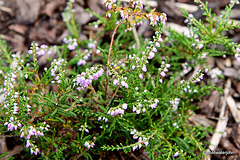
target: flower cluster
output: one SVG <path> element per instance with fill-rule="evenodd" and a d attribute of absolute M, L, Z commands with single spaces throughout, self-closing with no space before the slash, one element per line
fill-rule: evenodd
<path fill-rule="evenodd" d="M 153 11 L 155 10 L 151 10 L 151 12 L 145 16 L 149 19 L 150 19 L 150 25 L 154 26 L 157 25 L 157 22 L 161 21 L 164 25 L 167 20 L 167 17 L 165 13 L 159 14 L 155 12 Z"/>
<path fill-rule="evenodd" d="M 133 106 L 133 112 L 137 112 L 135 113 L 140 114 L 142 110 L 142 113 L 145 113 L 146 112 L 146 108 L 144 107 L 143 106 L 140 102 L 135 106 Z"/>
<path fill-rule="evenodd" d="M 22 127 L 22 125 L 18 120 L 17 122 L 16 117 L 10 117 L 9 122 L 5 122 L 4 125 L 5 126 L 7 126 L 7 130 L 12 131 L 14 130 L 12 129 L 17 130 L 18 127 Z"/>
<path fill-rule="evenodd" d="M 130 133 L 132 136 L 133 134 L 133 139 L 138 139 L 138 142 L 133 145 L 133 151 L 135 151 L 138 147 L 140 149 L 144 143 L 145 146 L 148 146 L 149 142 L 149 138 L 148 138 L 140 132 L 139 133 L 136 129 L 132 129 Z"/>
<path fill-rule="evenodd" d="M 196 48 L 200 49 L 204 47 L 204 44 L 201 44 L 203 43 L 198 40 L 200 39 L 195 39 L 195 43 L 192 43 L 191 46 L 195 46 Z"/>
<path fill-rule="evenodd" d="M 52 83 L 56 83 L 54 82 L 59 83 L 61 83 L 61 78 L 59 77 L 63 76 L 63 75 L 65 71 L 63 68 L 65 65 L 66 67 L 66 61 L 63 59 L 60 58 L 56 60 L 55 58 L 54 60 L 51 64 L 52 68 L 51 66 L 51 76 L 55 77 L 54 78 L 54 81 L 50 82 Z M 47 70 L 46 68 L 45 70 Z"/>
<path fill-rule="evenodd" d="M 63 41 L 66 45 L 67 43 L 67 46 L 69 50 L 73 50 L 76 49 L 77 45 L 78 47 L 77 39 L 68 38 L 64 38 Z"/>
<path fill-rule="evenodd" d="M 129 55 L 129 59 L 133 61 L 131 69 L 132 67 L 132 70 L 139 69 L 140 69 L 144 72 L 148 71 L 147 70 L 146 63 L 148 63 L 148 62 L 144 57 L 140 58 L 134 54 L 133 55 Z M 145 54 L 145 52 L 142 53 Z"/>
<path fill-rule="evenodd" d="M 90 141 L 86 141 L 84 144 L 84 146 L 86 146 L 89 150 L 92 146 L 92 148 L 96 145 L 94 143 Z"/>
<path fill-rule="evenodd" d="M 27 140 L 26 144 L 26 148 L 29 148 L 30 146 L 30 153 L 33 154 L 37 155 L 39 152 L 39 150 L 35 144 L 33 144 L 31 140 Z"/>
<path fill-rule="evenodd" d="M 98 121 L 103 120 L 105 123 L 109 120 L 107 118 L 103 116 L 103 118 L 101 115 L 99 118 L 98 116 Z"/>
<path fill-rule="evenodd" d="M 97 49 L 97 41 L 92 41 L 94 40 L 90 39 L 89 38 L 88 49 L 85 49 L 84 52 L 81 52 L 81 50 L 78 50 L 76 55 L 75 56 L 75 57 L 79 57 L 79 60 L 77 64 L 80 65 L 85 65 L 87 60 L 90 58 L 93 53 L 99 54 L 100 52 L 101 51 Z"/>
<path fill-rule="evenodd" d="M 51 127 L 45 123 L 47 122 L 45 122 L 42 124 L 43 125 L 37 128 L 32 126 L 27 127 L 25 126 L 20 130 L 21 134 L 20 136 L 21 138 L 24 137 L 26 138 L 24 139 L 28 139 L 27 140 L 31 138 L 31 136 L 37 136 L 35 137 L 44 136 L 43 130 L 44 130 L 48 131 L 48 127 L 49 128 Z"/>
<path fill-rule="evenodd" d="M 8 111 L 5 111 L 5 113 L 6 115 L 10 113 L 14 115 L 18 114 L 19 112 L 19 99 L 18 101 L 19 96 L 19 92 L 16 92 L 14 88 L 14 84 L 16 83 L 17 74 L 15 71 L 11 73 L 7 73 L 4 77 L 3 86 L 5 87 L 2 89 L 5 94 L 3 94 L 3 108 L 4 108 Z M 11 117 L 8 123 L 5 124 L 8 125 L 8 129 L 12 129 L 13 126 L 17 126 L 17 124 L 14 125 L 13 122 L 13 117 Z M 27 98 L 24 95 L 23 99 Z"/>
<path fill-rule="evenodd" d="M 27 126 L 22 127 L 21 131 L 20 129 L 21 136 L 20 134 L 20 138 L 24 137 L 27 141 L 26 142 L 26 148 L 29 148 L 30 146 L 30 151 L 32 155 L 34 153 L 36 156 L 39 152 L 39 150 L 36 145 L 34 145 L 32 140 L 30 139 L 32 135 L 33 136 L 37 137 L 41 136 L 45 136 L 44 135 L 43 131 L 46 130 L 47 132 L 50 127 L 46 122 L 43 122 L 38 128 L 31 126 L 27 127 Z"/>
<path fill-rule="evenodd" d="M 139 100 L 137 100 L 137 105 L 133 105 L 133 112 L 136 112 L 138 114 L 142 113 L 140 112 L 145 113 L 146 111 L 146 107 L 144 106 L 147 106 L 151 108 L 152 109 L 156 108 L 158 103 L 159 103 L 159 100 L 158 99 L 150 100 L 149 101 L 145 99 L 143 103 L 139 102 Z"/>
<path fill-rule="evenodd" d="M 103 4 L 110 10 L 116 6 L 116 3 L 115 5 L 116 1 L 117 0 L 103 0 Z"/>
<path fill-rule="evenodd" d="M 77 89 L 77 90 L 81 91 L 79 90 L 85 90 L 85 88 L 89 86 L 90 83 L 92 83 L 92 80 L 97 80 L 101 75 L 102 77 L 102 75 L 104 71 L 102 68 L 98 69 L 98 67 L 91 67 L 90 69 L 88 68 L 87 67 L 86 72 L 82 72 L 81 74 L 78 74 L 74 80 L 75 84 L 73 85 L 78 86 Z"/>
<path fill-rule="evenodd" d="M 64 12 L 62 14 L 63 20 L 64 22 L 68 22 L 71 18 L 71 14 L 70 9 L 73 13 L 74 11 L 72 8 L 72 3 L 74 3 L 74 0 L 70 0 L 67 4 L 67 5 Z"/>
<path fill-rule="evenodd" d="M 194 77 L 190 80 L 192 83 L 196 83 L 201 81 L 202 78 L 203 80 L 204 73 L 203 75 L 202 70 L 198 71 Z"/>
<path fill-rule="evenodd" d="M 235 58 L 239 63 L 240 61 L 240 47 L 237 47 L 236 49 L 237 53 L 235 54 Z"/>
<path fill-rule="evenodd" d="M 147 51 L 148 59 L 153 59 L 155 56 L 156 51 L 157 53 L 157 48 L 155 47 L 160 47 L 160 42 L 164 41 L 163 40 L 159 31 L 156 31 L 155 34 L 155 36 L 153 36 L 154 41 L 149 41 L 148 44 L 149 46 L 146 47 Z"/>
<path fill-rule="evenodd" d="M 161 76 L 164 77 L 166 76 L 166 72 L 168 72 L 168 67 L 169 69 L 171 65 L 166 63 L 164 62 L 166 61 L 162 61 L 161 68 L 158 69 L 160 73 Z"/>
<path fill-rule="evenodd" d="M 142 0 L 133 0 L 131 1 L 133 6 L 131 7 L 133 8 L 142 10 L 143 8 L 144 3 L 143 2 Z"/>
<path fill-rule="evenodd" d="M 232 0 L 230 0 L 230 4 L 234 3 L 239 4 L 240 2 L 240 1 Z"/>
<path fill-rule="evenodd" d="M 108 17 L 111 17 L 111 12 L 119 13 L 122 19 L 122 20 L 126 20 L 128 28 L 128 30 L 132 30 L 129 27 L 129 22 L 131 21 L 134 25 L 137 24 L 141 24 L 143 19 L 149 19 L 150 21 L 150 25 L 155 26 L 153 25 L 157 25 L 158 22 L 165 23 L 167 19 L 166 14 L 164 13 L 155 12 L 153 8 L 150 12 L 151 13 L 141 13 L 141 12 L 143 8 L 143 2 L 138 0 L 130 0 L 128 7 L 125 7 L 121 6 L 117 8 L 116 3 L 115 5 L 116 0 L 103 0 L 104 5 L 110 10 L 107 14 Z M 130 19 L 128 18 L 133 17 Z"/>
<path fill-rule="evenodd" d="M 44 44 L 42 46 L 41 44 L 39 48 L 37 43 L 35 43 L 35 47 L 34 49 L 36 50 L 36 54 L 39 56 L 42 56 L 46 54 L 50 55 L 51 54 L 57 53 L 57 46 L 50 47 Z M 29 54 L 33 54 L 33 50 L 31 49 L 29 50 L 28 51 Z M 33 43 L 31 46 L 33 47 Z"/>
<path fill-rule="evenodd" d="M 121 86 L 127 88 L 128 88 L 128 83 L 125 81 L 127 81 L 127 77 L 125 77 L 119 76 L 117 72 L 110 66 L 110 71 L 106 74 L 111 75 L 113 75 L 114 80 L 113 81 L 113 85 L 115 85 L 119 84 L 120 81 Z"/>
<path fill-rule="evenodd" d="M 199 92 L 195 89 L 193 91 L 190 86 L 190 84 L 191 83 L 187 82 L 187 86 L 183 89 L 185 93 L 186 92 L 187 93 L 188 91 L 189 94 L 193 92 L 192 91 L 195 93 Z"/>
<path fill-rule="evenodd" d="M 192 25 L 193 18 L 192 20 L 193 16 L 192 14 L 189 14 L 187 19 L 184 20 L 184 24 L 185 23 L 189 25 Z"/>
<path fill-rule="evenodd" d="M 129 105 L 125 103 L 121 105 L 123 106 L 122 107 L 118 107 L 120 106 L 110 108 L 107 114 L 114 115 L 115 116 L 119 114 L 122 116 L 123 115 L 125 110 L 126 110 L 128 106 Z"/>
<path fill-rule="evenodd" d="M 81 60 L 80 58 L 77 64 L 80 65 L 85 65 L 86 64 L 86 60 L 87 60 L 91 57 L 91 53 L 90 55 L 89 50 L 85 49 L 83 55 L 84 55 Z"/>
<path fill-rule="evenodd" d="M 79 126 L 82 127 L 78 130 L 81 131 L 82 131 L 82 130 L 88 133 L 89 133 L 89 130 L 86 128 L 88 127 L 85 121 L 84 125 Z"/>
<path fill-rule="evenodd" d="M 175 112 L 178 108 L 178 106 L 180 99 L 181 98 L 175 98 L 175 99 L 170 101 L 170 103 L 171 103 L 173 107 L 172 107 Z"/>

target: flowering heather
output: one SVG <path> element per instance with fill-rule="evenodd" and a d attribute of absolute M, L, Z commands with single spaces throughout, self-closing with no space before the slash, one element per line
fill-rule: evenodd
<path fill-rule="evenodd" d="M 206 22 L 198 21 L 190 14 L 183 10 L 183 15 L 191 34 L 187 36 L 170 29 L 168 35 L 162 35 L 162 31 L 167 20 L 167 15 L 149 8 L 145 1 L 137 0 L 131 0 L 127 3 L 114 0 L 105 0 L 101 1 L 108 11 L 105 18 L 87 9 L 91 18 L 93 29 L 88 40 L 79 39 L 80 32 L 80 27 L 74 13 L 78 2 L 70 0 L 67 5 L 62 15 L 70 34 L 63 39 L 62 46 L 50 46 L 33 42 L 26 54 L 13 53 L 7 46 L 5 40 L 0 40 L 0 121 L 0 132 L 7 136 L 15 136 L 20 137 L 26 159 L 94 159 L 109 158 L 109 151 L 115 154 L 119 153 L 124 157 L 145 152 L 148 159 L 170 159 L 174 157 L 181 159 L 187 158 L 192 159 L 196 157 L 207 158 L 202 154 L 207 145 L 202 140 L 208 129 L 191 125 L 188 120 L 193 111 L 193 101 L 197 101 L 210 92 L 219 88 L 210 85 L 203 80 L 205 72 L 211 77 L 220 75 L 215 69 L 209 70 L 206 64 L 206 58 L 213 56 L 219 56 L 224 57 L 228 54 L 234 55 L 237 61 L 240 61 L 240 47 L 227 37 L 223 37 L 223 32 L 240 26 L 228 22 L 230 12 L 237 0 L 231 2 L 219 18 L 211 14 L 211 10 L 205 4 L 198 0 L 206 18 Z M 154 35 L 145 39 L 135 33 L 146 21 Z M 48 56 L 46 66 L 40 66 L 40 59 Z M 200 70 L 191 75 L 196 66 L 200 66 Z M 110 41 L 105 41 L 106 36 L 109 36 Z"/>

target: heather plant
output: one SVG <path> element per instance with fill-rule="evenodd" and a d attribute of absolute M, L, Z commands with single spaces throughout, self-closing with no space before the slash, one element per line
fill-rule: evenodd
<path fill-rule="evenodd" d="M 234 55 L 239 60 L 240 47 L 227 37 L 223 37 L 223 31 L 239 27 L 228 21 L 231 9 L 239 1 L 232 1 L 220 17 L 212 15 L 206 4 L 199 1 L 208 23 L 198 20 L 183 10 L 191 35 L 188 37 L 173 30 L 169 29 L 170 35 L 163 39 L 161 34 L 168 15 L 154 11 L 144 12 L 144 2 L 136 0 L 131 0 L 127 6 L 113 0 L 103 0 L 104 5 L 109 9 L 104 18 L 88 10 L 92 15 L 97 17 L 98 21 L 91 23 L 97 30 L 95 39 L 80 41 L 79 36 L 80 31 L 74 13 L 74 1 L 69 1 L 63 16 L 71 35 L 65 38 L 61 46 L 55 46 L 39 45 L 33 42 L 28 52 L 21 55 L 11 52 L 4 40 L 0 41 L 1 60 L 0 58 L 1 83 L 0 124 L 1 134 L 20 136 L 25 152 L 25 158 L 36 157 L 40 159 L 106 159 L 110 151 L 121 150 L 126 153 L 144 151 L 150 159 L 195 159 L 204 158 L 203 152 L 206 148 L 203 139 L 209 130 L 200 126 L 193 126 L 188 123 L 188 118 L 197 107 L 192 105 L 192 101 L 200 98 L 214 89 L 219 89 L 214 86 L 210 86 L 201 81 L 207 68 L 201 67 L 188 80 L 181 74 L 187 67 L 205 64 L 205 56 L 222 56 L 227 54 Z M 147 19 L 155 32 L 152 38 L 144 39 L 135 34 L 136 27 L 142 24 Z M 38 58 L 45 55 L 55 54 L 59 57 L 54 59 L 48 58 L 51 64 L 43 68 L 39 68 Z M 107 31 L 111 34 L 110 42 L 100 41 Z M 224 46 L 224 50 L 220 49 L 219 45 Z"/>

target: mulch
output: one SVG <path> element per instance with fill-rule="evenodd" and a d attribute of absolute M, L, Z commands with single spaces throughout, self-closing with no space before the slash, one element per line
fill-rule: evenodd
<path fill-rule="evenodd" d="M 240 120 L 240 63 L 236 61 L 232 55 L 225 58 L 221 57 L 208 58 L 207 61 L 212 70 L 207 73 L 204 77 L 204 81 L 208 81 L 210 85 L 215 84 L 224 89 L 223 96 L 216 91 L 211 91 L 211 94 L 203 97 L 201 102 L 194 102 L 200 108 L 189 118 L 189 122 L 195 125 L 201 124 L 206 127 L 211 126 L 216 129 L 216 132 L 210 132 L 204 140 L 217 146 L 210 145 L 209 148 L 216 151 L 231 151 L 235 154 L 227 155 L 213 154 L 208 156 L 212 159 L 240 159 L 240 128 L 239 124 Z M 12 52 L 26 53 L 33 41 L 37 42 L 40 46 L 42 44 L 51 45 L 60 45 L 65 37 L 70 35 L 62 18 L 62 13 L 67 4 L 66 0 L 0 0 L 0 34 L 1 38 L 6 40 L 8 45 L 12 47 Z M 168 0 L 159 0 L 155 1 L 151 1 L 153 6 L 157 7 L 157 11 L 164 12 L 168 15 L 168 20 L 169 24 L 175 24 L 179 30 L 184 29 L 185 25 L 179 6 L 183 6 L 188 10 L 198 19 L 204 19 L 201 11 L 196 3 L 192 0 L 180 0 L 176 1 Z M 86 39 L 94 37 L 94 28 L 87 23 L 94 21 L 94 17 L 90 17 L 88 12 L 83 9 L 89 8 L 93 11 L 100 14 L 105 15 L 106 11 L 100 0 L 76 0 L 74 6 L 78 23 L 81 31 L 80 39 Z M 0 154 L 4 151 L 10 152 L 13 155 L 19 155 L 21 150 L 17 141 L 18 137 L 4 137 L 0 136 L 0 143 L 6 147 L 0 149 Z M 108 159 L 132 159 L 148 159 L 143 152 L 133 153 L 123 156 L 121 152 L 109 152 Z M 231 0 L 209 0 L 209 5 L 214 13 L 219 14 L 229 2 Z M 235 42 L 240 43 L 240 29 L 235 29 L 225 33 Z M 139 27 L 139 33 L 145 37 L 150 37 L 153 33 L 149 27 Z M 240 5 L 234 7 L 231 19 L 240 20 Z M 43 65 L 45 59 L 41 59 Z M 218 75 L 224 75 L 223 79 Z"/>

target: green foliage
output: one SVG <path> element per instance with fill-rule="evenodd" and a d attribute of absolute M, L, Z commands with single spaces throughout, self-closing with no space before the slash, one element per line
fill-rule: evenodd
<path fill-rule="evenodd" d="M 73 12 L 73 2 L 70 1 L 63 15 L 71 36 L 66 38 L 61 46 L 48 47 L 44 46 L 38 46 L 34 41 L 26 56 L 21 56 L 11 53 L 4 40 L 0 40 L 0 67 L 1 73 L 0 78 L 1 94 L 4 94 L 4 99 L 0 104 L 0 126 L 1 134 L 10 134 L 20 136 L 26 153 L 25 157 L 48 159 L 94 159 L 106 156 L 106 151 L 122 150 L 126 153 L 139 149 L 144 150 L 151 159 L 195 159 L 205 158 L 202 152 L 206 150 L 203 141 L 210 128 L 206 129 L 201 126 L 193 126 L 189 124 L 188 119 L 197 107 L 192 105 L 192 100 L 200 100 L 203 95 L 209 94 L 211 90 L 222 90 L 215 86 L 211 86 L 207 83 L 200 82 L 206 68 L 202 67 L 206 65 L 206 56 L 223 56 L 227 54 L 234 54 L 238 58 L 238 45 L 234 43 L 227 37 L 223 35 L 223 31 L 240 27 L 239 24 L 229 23 L 228 19 L 235 1 L 227 7 L 221 17 L 212 14 L 210 9 L 200 1 L 207 23 L 196 19 L 183 10 L 183 16 L 188 19 L 188 27 L 192 34 L 188 36 L 169 29 L 170 35 L 163 40 L 160 35 L 166 18 L 164 14 L 155 12 L 151 10 L 147 13 L 141 13 L 141 4 L 133 4 L 133 0 L 127 7 L 113 4 L 107 15 L 111 14 L 110 18 L 103 17 L 89 10 L 91 14 L 99 19 L 90 25 L 103 26 L 96 35 L 96 39 L 90 39 L 86 41 L 79 41 L 80 30 Z M 134 23 L 138 23 L 147 18 L 156 31 L 153 39 L 144 40 L 134 35 Z M 38 59 L 43 53 L 58 54 L 58 59 L 49 59 L 51 66 L 43 69 L 38 67 Z M 201 66 L 199 70 L 188 79 L 184 79 L 183 69 Z M 111 42 L 97 41 L 106 32 L 110 33 Z M 127 13 L 133 16 L 126 17 Z M 220 49 L 219 45 L 225 48 Z"/>

